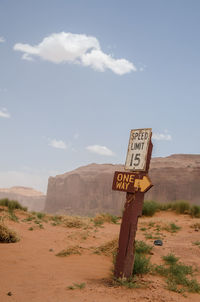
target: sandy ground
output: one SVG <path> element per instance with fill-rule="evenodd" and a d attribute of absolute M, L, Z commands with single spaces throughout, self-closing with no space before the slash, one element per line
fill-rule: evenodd
<path fill-rule="evenodd" d="M 44 229 L 35 226 L 33 222 L 23 222 L 23 217 L 21 216 L 20 222 L 14 222 L 7 219 L 5 223 L 19 234 L 21 239 L 18 243 L 0 244 L 0 302 L 7 302 L 91 302 L 112 302 L 116 301 L 125 302 L 138 301 L 140 302 L 147 301 L 151 302 L 186 301 L 200 302 L 200 294 L 187 294 L 186 298 L 180 294 L 169 291 L 165 288 L 165 280 L 158 276 L 145 275 L 141 278 L 147 284 L 145 288 L 133 289 L 129 289 L 122 287 L 113 287 L 110 282 L 113 269 L 112 258 L 102 255 L 97 255 L 93 253 L 90 247 L 98 246 L 114 238 L 119 235 L 120 225 L 104 223 L 103 227 L 89 229 L 89 230 L 69 228 L 61 226 L 52 226 L 50 222 L 44 224 Z M 173 222 L 182 227 L 181 230 L 173 234 L 166 231 L 162 231 L 164 238 L 162 247 L 158 246 L 154 246 L 151 261 L 158 264 L 162 262 L 161 257 L 171 252 L 178 256 L 183 263 L 193 266 L 199 270 L 195 278 L 200 282 L 200 247 L 191 243 L 200 240 L 200 232 L 191 227 L 196 223 L 200 223 L 200 219 L 193 219 L 186 215 L 179 215 L 169 212 L 161 212 L 150 218 L 140 218 L 138 227 L 137 236 L 137 240 L 143 240 L 153 245 L 153 239 L 145 239 L 144 232 L 140 228 L 146 228 L 148 233 L 153 233 L 153 228 L 148 225 L 153 222 L 158 225 L 168 224 Z M 79 245 L 84 248 L 82 255 L 71 255 L 67 257 L 57 257 L 56 254 L 65 248 L 74 245 Z M 85 288 L 70 290 L 68 286 L 75 284 L 85 283 Z M 28 230 L 31 226 L 35 227 L 32 231 Z M 6 295 L 9 291 L 13 294 L 10 296 Z"/>

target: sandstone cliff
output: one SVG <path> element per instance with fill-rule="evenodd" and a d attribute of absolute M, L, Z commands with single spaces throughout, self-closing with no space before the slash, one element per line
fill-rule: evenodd
<path fill-rule="evenodd" d="M 4 188 L 0 189 L 0 199 L 7 198 L 11 199 L 12 200 L 17 200 L 23 206 L 27 207 L 29 211 L 37 211 L 39 212 L 44 210 L 45 200 L 46 196 L 42 193 L 31 188 L 25 187 L 12 187 L 10 188 Z"/>
<path fill-rule="evenodd" d="M 106 164 L 102 165 L 98 164 L 92 164 L 64 174 L 49 178 L 46 202 L 45 207 L 45 212 L 58 213 L 64 213 L 84 215 L 92 215 L 99 212 L 108 212 L 112 214 L 120 214 L 122 210 L 125 199 L 125 193 L 121 192 L 112 191 L 112 185 L 113 175 L 115 171 L 123 171 L 123 165 L 118 165 Z M 152 158 L 149 175 L 154 186 L 145 196 L 145 200 L 154 200 L 164 202 L 178 200 L 182 199 L 187 200 L 192 203 L 200 204 L 200 155 L 174 155 L 164 158 Z"/>

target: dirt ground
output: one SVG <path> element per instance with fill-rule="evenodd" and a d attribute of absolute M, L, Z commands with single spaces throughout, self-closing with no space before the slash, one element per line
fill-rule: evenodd
<path fill-rule="evenodd" d="M 20 221 L 16 222 L 6 219 L 5 224 L 18 233 L 20 237 L 20 241 L 16 243 L 0 243 L 0 302 L 7 302 L 113 302 L 118 301 L 123 302 L 142 301 L 155 302 L 170 302 L 183 301 L 187 302 L 191 301 L 196 302 L 200 302 L 200 294 L 186 293 L 186 297 L 180 294 L 167 290 L 164 279 L 161 276 L 146 274 L 140 280 L 146 282 L 145 288 L 130 289 L 123 287 L 111 285 L 112 273 L 113 266 L 112 257 L 94 254 L 92 247 L 96 247 L 118 236 L 120 228 L 120 224 L 105 223 L 100 227 L 85 229 L 67 228 L 60 225 L 53 226 L 50 222 L 42 222 L 44 229 L 40 228 L 32 221 L 23 221 L 27 214 L 19 214 Z M 162 263 L 162 256 L 166 255 L 171 252 L 175 254 L 184 264 L 191 265 L 199 270 L 195 277 L 200 283 L 200 247 L 193 244 L 196 241 L 200 241 L 200 231 L 192 227 L 197 223 L 200 224 L 200 219 L 194 218 L 194 219 L 187 215 L 177 215 L 171 212 L 159 212 L 154 216 L 149 218 L 145 217 L 140 218 L 138 228 L 136 239 L 143 240 L 149 244 L 153 245 L 154 239 L 150 238 L 147 240 L 145 234 L 155 234 L 155 225 L 159 226 L 168 225 L 174 223 L 182 228 L 175 233 L 171 233 L 167 231 L 162 231 L 163 241 L 163 246 L 154 246 L 152 251 L 151 262 L 157 264 Z M 82 255 L 70 255 L 66 257 L 58 257 L 56 254 L 67 247 L 77 245 L 82 247 Z M 84 288 L 68 289 L 75 284 L 86 283 Z M 7 294 L 11 291 L 11 295 Z"/>

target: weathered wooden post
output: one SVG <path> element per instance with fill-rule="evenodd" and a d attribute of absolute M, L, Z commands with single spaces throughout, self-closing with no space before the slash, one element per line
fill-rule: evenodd
<path fill-rule="evenodd" d="M 112 189 L 126 192 L 126 199 L 122 221 L 120 230 L 118 252 L 116 259 L 115 269 L 114 274 L 116 278 L 130 278 L 132 275 L 134 260 L 134 250 L 136 230 L 137 230 L 138 217 L 142 215 L 142 210 L 144 198 L 144 193 L 148 191 L 152 186 L 151 182 L 147 174 L 148 173 L 153 146 L 151 141 L 152 131 L 151 127 L 144 129 L 139 129 L 131 130 L 126 161 L 125 165 L 125 169 L 130 171 L 128 172 L 115 172 L 114 176 Z"/>

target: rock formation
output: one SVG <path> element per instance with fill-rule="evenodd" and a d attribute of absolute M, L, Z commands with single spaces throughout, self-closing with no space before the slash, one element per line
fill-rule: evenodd
<path fill-rule="evenodd" d="M 49 177 L 46 202 L 45 207 L 45 212 L 56 213 L 63 213 L 83 215 L 91 215 L 102 212 L 108 212 L 112 214 L 120 214 L 123 208 L 126 193 L 120 192 L 112 191 L 112 185 L 113 175 L 115 171 L 123 171 L 123 165 L 102 164 L 91 164 L 87 166 L 81 167 L 73 171 L 54 177 Z M 193 203 L 200 204 L 200 155 L 181 155 L 173 155 L 163 158 L 152 158 L 149 175 L 154 186 L 149 192 L 145 194 L 145 200 L 153 200 L 161 202 L 169 202 L 182 199 Z"/>
<path fill-rule="evenodd" d="M 7 198 L 11 200 L 16 200 L 23 206 L 27 207 L 29 211 L 37 211 L 39 212 L 44 210 L 45 200 L 46 196 L 42 193 L 31 188 L 26 187 L 22 187 L 18 186 L 20 187 L 15 187 L 0 189 L 0 199 Z"/>

